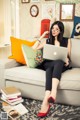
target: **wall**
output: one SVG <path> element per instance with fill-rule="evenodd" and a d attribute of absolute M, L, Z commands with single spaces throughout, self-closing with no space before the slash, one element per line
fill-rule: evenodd
<path fill-rule="evenodd" d="M 3 43 L 1 44 L 6 43 L 10 43 L 10 36 L 12 35 L 18 37 L 19 37 L 19 1 L 21 0 L 0 0 L 0 43 Z"/>
<path fill-rule="evenodd" d="M 10 0 L 0 0 L 0 43 L 8 43 L 9 42 L 9 38 L 11 34 L 11 26 L 10 13 Z"/>
<path fill-rule="evenodd" d="M 1 0 L 0 3 L 0 44 L 2 40 L 4 35 L 4 18 L 3 9 L 4 9 L 3 2 L 5 1 Z"/>
<path fill-rule="evenodd" d="M 23 4 L 22 5 L 21 0 L 20 1 L 20 38 L 25 39 L 26 39 L 30 37 L 35 37 L 36 35 L 40 35 L 40 26 L 42 18 L 42 4 L 43 4 L 47 3 L 45 4 L 51 4 L 49 3 L 55 4 L 55 8 L 56 8 L 54 12 L 55 12 L 56 16 L 56 19 L 59 20 L 59 11 L 60 5 L 59 3 L 55 3 L 55 1 L 51 1 L 39 0 L 42 2 L 34 3 L 30 3 L 32 2 Z M 65 27 L 65 31 L 64 35 L 68 37 L 72 36 L 71 35 L 71 34 L 73 27 L 73 22 L 64 22 Z M 32 4 L 36 4 L 39 8 L 39 15 L 36 17 L 31 17 L 30 12 L 30 7 Z M 79 13 L 80 9 L 80 4 L 76 4 L 75 9 L 75 14 L 76 16 L 80 16 L 80 11 Z"/>

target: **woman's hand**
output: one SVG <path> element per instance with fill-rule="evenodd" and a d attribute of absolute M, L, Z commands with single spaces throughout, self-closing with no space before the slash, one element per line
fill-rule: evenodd
<path fill-rule="evenodd" d="M 49 31 L 45 31 L 41 36 L 39 39 L 40 42 L 45 36 L 45 35 L 49 34 Z"/>
<path fill-rule="evenodd" d="M 49 31 L 46 31 L 43 33 L 44 35 L 49 34 Z"/>
<path fill-rule="evenodd" d="M 69 58 L 67 58 L 65 64 L 65 66 L 68 66 L 69 64 Z"/>

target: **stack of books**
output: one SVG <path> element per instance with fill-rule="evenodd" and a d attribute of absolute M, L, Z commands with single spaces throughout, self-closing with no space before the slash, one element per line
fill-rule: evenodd
<path fill-rule="evenodd" d="M 13 87 L 6 87 L 1 89 L 1 94 L 2 92 L 1 97 L 1 99 L 11 105 L 15 105 L 20 103 L 24 101 L 23 100 L 21 96 L 21 92 L 15 87 L 11 86 Z"/>

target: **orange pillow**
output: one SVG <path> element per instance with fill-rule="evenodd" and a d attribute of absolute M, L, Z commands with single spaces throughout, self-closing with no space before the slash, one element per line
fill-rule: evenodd
<path fill-rule="evenodd" d="M 26 64 L 22 51 L 21 47 L 22 45 L 22 44 L 30 46 L 33 46 L 36 41 L 37 40 L 35 40 L 31 42 L 27 40 L 22 40 L 17 38 L 11 37 L 10 36 L 11 44 L 11 49 L 12 55 L 7 58 L 14 59 L 18 62 L 24 64 Z"/>

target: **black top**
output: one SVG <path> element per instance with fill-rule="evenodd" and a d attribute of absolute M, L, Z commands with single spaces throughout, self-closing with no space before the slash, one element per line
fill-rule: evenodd
<path fill-rule="evenodd" d="M 61 40 L 60 46 L 65 47 L 67 47 L 68 43 L 68 38 L 63 37 L 62 42 Z M 51 44 L 50 41 L 49 37 L 46 41 L 46 44 Z M 54 45 L 54 44 L 53 43 L 53 45 Z"/>

